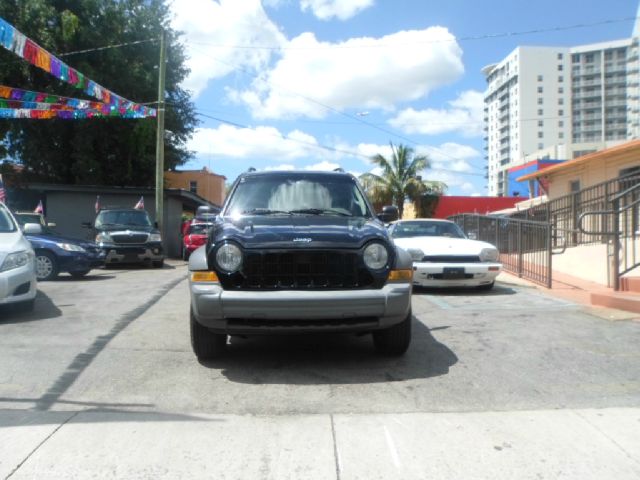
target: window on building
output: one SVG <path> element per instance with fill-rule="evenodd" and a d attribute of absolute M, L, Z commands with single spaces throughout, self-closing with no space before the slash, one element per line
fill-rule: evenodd
<path fill-rule="evenodd" d="M 539 93 L 543 93 L 543 88 L 544 87 L 540 86 L 538 87 L 537 88 L 537 92 Z"/>
<path fill-rule="evenodd" d="M 538 134 L 538 138 L 544 138 L 544 135 L 542 131 L 539 131 Z"/>
<path fill-rule="evenodd" d="M 538 150 L 540 150 L 544 148 L 544 144 L 542 143 L 538 143 Z"/>
<path fill-rule="evenodd" d="M 558 93 L 561 94 L 565 93 L 564 92 L 564 91 L 563 87 L 559 87 L 558 89 Z"/>
<path fill-rule="evenodd" d="M 197 193 L 197 181 L 190 181 L 189 184 L 189 188 L 190 192 L 195 193 Z"/>
<path fill-rule="evenodd" d="M 542 127 L 544 123 L 543 120 L 539 120 L 538 122 L 538 126 L 541 127 Z"/>
<path fill-rule="evenodd" d="M 538 75 L 537 77 L 537 81 L 539 82 L 543 81 L 543 75 Z"/>
<path fill-rule="evenodd" d="M 543 98 L 541 97 L 540 96 L 537 100 L 538 105 L 542 105 L 543 103 Z"/>
<path fill-rule="evenodd" d="M 558 127 L 564 127 L 564 121 L 560 120 L 558 123 Z"/>
<path fill-rule="evenodd" d="M 564 59 L 563 58 L 563 54 L 562 53 L 558 53 L 557 55 L 557 59 L 560 60 Z"/>
<path fill-rule="evenodd" d="M 543 109 L 538 109 L 538 115 L 543 115 Z"/>
<path fill-rule="evenodd" d="M 558 82 L 561 83 L 563 82 L 563 76 L 558 76 Z"/>
<path fill-rule="evenodd" d="M 587 63 L 593 63 L 594 61 L 594 54 L 592 53 L 588 53 L 584 56 L 586 64 Z"/>
<path fill-rule="evenodd" d="M 613 58 L 613 52 L 612 50 L 608 50 L 606 51 L 605 52 L 605 57 L 604 55 L 605 60 L 612 60 Z"/>
<path fill-rule="evenodd" d="M 564 110 L 560 109 L 559 111 L 558 109 L 558 116 L 560 117 L 564 116 Z"/>
<path fill-rule="evenodd" d="M 580 61 L 580 55 L 578 54 L 572 54 L 572 63 L 579 63 Z"/>
<path fill-rule="evenodd" d="M 569 188 L 571 193 L 574 193 L 579 191 L 580 189 L 580 180 L 574 180 L 569 182 Z"/>
<path fill-rule="evenodd" d="M 564 104 L 564 100 L 563 98 L 559 98 L 558 101 L 558 105 L 562 105 Z"/>
<path fill-rule="evenodd" d="M 563 132 L 559 132 L 558 134 L 558 138 L 560 139 L 564 139 L 564 134 Z"/>
<path fill-rule="evenodd" d="M 558 64 L 557 66 L 557 70 L 559 71 L 563 71 L 563 66 L 562 64 Z"/>

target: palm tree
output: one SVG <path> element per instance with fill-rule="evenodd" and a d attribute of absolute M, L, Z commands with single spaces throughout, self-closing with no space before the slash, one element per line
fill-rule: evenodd
<path fill-rule="evenodd" d="M 375 198 L 386 198 L 391 199 L 398 209 L 399 217 L 402 218 L 405 199 L 415 200 L 420 195 L 429 192 L 442 193 L 446 187 L 445 183 L 434 181 L 423 181 L 419 173 L 430 166 L 428 157 L 415 155 L 413 149 L 399 143 L 397 147 L 390 143 L 392 154 L 391 160 L 386 158 L 379 153 L 370 159 L 374 164 L 382 170 L 381 175 L 366 173 L 360 176 L 361 181 L 365 189 L 375 203 Z"/>

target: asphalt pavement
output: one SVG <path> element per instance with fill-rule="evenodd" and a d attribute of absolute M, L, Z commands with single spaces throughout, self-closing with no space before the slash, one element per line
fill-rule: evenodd
<path fill-rule="evenodd" d="M 501 281 L 492 292 L 417 290 L 413 297 L 414 335 L 411 348 L 403 358 L 377 357 L 369 337 L 337 335 L 231 338 L 228 358 L 214 362 L 198 363 L 189 345 L 187 273 L 184 262 L 170 261 L 162 270 L 130 268 L 97 270 L 81 281 L 61 275 L 57 281 L 41 283 L 35 311 L 28 315 L 0 309 L 0 478 L 144 478 L 387 479 L 640 478 L 640 321 L 577 305 L 520 282 Z"/>

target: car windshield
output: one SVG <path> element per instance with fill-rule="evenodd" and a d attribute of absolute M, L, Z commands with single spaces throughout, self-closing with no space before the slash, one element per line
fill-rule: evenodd
<path fill-rule="evenodd" d="M 101 211 L 95 221 L 95 227 L 98 228 L 111 225 L 136 226 L 140 226 L 147 227 L 152 225 L 146 211 L 142 210 L 109 210 L 107 211 Z"/>
<path fill-rule="evenodd" d="M 454 223 L 430 221 L 409 221 L 395 224 L 392 231 L 393 238 L 406 238 L 424 236 L 462 238 L 466 238 L 461 229 Z"/>
<path fill-rule="evenodd" d="M 17 228 L 8 210 L 2 205 L 0 205 L 0 233 L 15 232 Z"/>
<path fill-rule="evenodd" d="M 188 231 L 188 234 L 194 234 L 199 235 L 197 234 L 205 235 L 208 233 L 208 229 L 213 225 L 209 223 L 199 223 L 197 224 L 191 224 Z"/>
<path fill-rule="evenodd" d="M 233 193 L 226 211 L 226 215 L 236 216 L 247 215 L 329 215 L 363 217 L 370 217 L 370 212 L 365 199 L 354 180 L 350 176 L 328 175 L 309 175 L 292 176 L 280 175 L 260 175 L 243 177 L 240 181 Z"/>
<path fill-rule="evenodd" d="M 41 225 L 45 224 L 44 223 L 43 219 L 40 214 L 30 213 L 15 213 L 14 216 L 20 226 L 22 226 L 27 223 L 33 223 Z"/>

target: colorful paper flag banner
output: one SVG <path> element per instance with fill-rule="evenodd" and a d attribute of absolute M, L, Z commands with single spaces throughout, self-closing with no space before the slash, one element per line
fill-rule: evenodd
<path fill-rule="evenodd" d="M 136 112 L 138 116 L 129 118 L 156 117 L 156 110 L 136 103 L 119 96 L 90 79 L 80 72 L 72 68 L 31 40 L 0 17 L 0 45 L 37 67 L 49 73 L 55 77 L 83 91 L 88 95 L 104 103 L 114 107 L 120 114 L 122 110 Z"/>
<path fill-rule="evenodd" d="M 117 113 L 109 114 L 105 114 L 101 111 L 86 109 L 88 110 L 78 110 L 74 109 L 68 110 L 49 110 L 22 108 L 0 108 L 0 119 L 54 119 L 54 118 L 71 120 L 78 119 L 84 119 L 97 118 L 112 117 L 116 116 L 120 118 L 141 118 L 138 113 L 129 111 L 124 114 Z"/>

